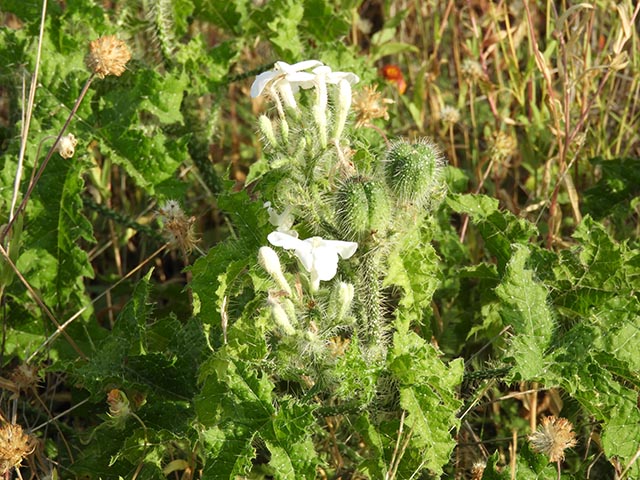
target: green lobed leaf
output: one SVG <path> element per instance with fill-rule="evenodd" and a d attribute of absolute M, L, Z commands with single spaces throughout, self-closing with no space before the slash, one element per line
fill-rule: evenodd
<path fill-rule="evenodd" d="M 151 194 L 155 192 L 155 187 L 173 176 L 179 164 L 187 158 L 187 137 L 176 139 L 166 133 L 165 126 L 182 122 L 180 107 L 184 93 L 189 81 L 186 74 L 173 75 L 167 74 L 163 76 L 150 70 L 141 70 L 132 78 L 120 77 L 118 83 L 99 95 L 99 104 L 94 107 L 94 133 L 98 138 L 101 150 L 112 157 L 113 161 L 122 166 L 136 183 Z M 106 87 L 99 86 L 100 91 Z"/>
<path fill-rule="evenodd" d="M 460 424 L 456 414 L 462 403 L 455 396 L 455 389 L 462 381 L 464 366 L 461 358 L 446 365 L 440 360 L 438 351 L 430 344 L 413 332 L 402 328 L 394 335 L 393 348 L 389 353 L 388 364 L 390 370 L 397 379 L 401 406 L 407 412 L 406 423 L 412 430 L 411 447 L 419 450 L 424 466 L 437 474 L 441 474 L 443 466 L 447 463 L 456 443 L 450 432 Z"/>
<path fill-rule="evenodd" d="M 630 201 L 640 196 L 640 164 L 637 158 L 624 158 L 606 159 L 599 157 L 590 160 L 591 164 L 601 172 L 601 176 L 596 184 L 586 189 L 583 195 L 583 204 L 584 212 L 593 216 L 597 221 L 610 216 L 622 219 L 630 214 Z"/>
<path fill-rule="evenodd" d="M 93 278 L 93 271 L 87 254 L 79 245 L 82 241 L 93 242 L 93 228 L 82 213 L 82 202 L 80 196 L 84 188 L 84 183 L 81 177 L 84 167 L 83 163 L 63 159 L 55 153 L 35 189 L 27 208 L 28 224 L 23 234 L 22 255 L 18 258 L 17 266 L 33 287 L 40 291 L 42 298 L 47 305 L 57 311 L 67 313 L 81 308 L 87 302 L 84 286 L 84 278 Z"/>
<path fill-rule="evenodd" d="M 450 194 L 445 201 L 457 213 L 467 214 L 479 230 L 489 251 L 496 257 L 500 272 L 504 269 L 511 256 L 513 244 L 527 245 L 532 237 L 536 236 L 538 232 L 534 225 L 523 219 L 519 219 L 509 212 L 498 210 L 499 200 L 482 195 L 466 194 Z"/>
<path fill-rule="evenodd" d="M 199 419 L 208 429 L 205 435 L 207 446 L 206 454 L 207 458 L 204 469 L 207 478 L 230 479 L 235 475 L 247 474 L 255 454 L 253 447 L 253 440 L 258 433 L 270 425 L 275 409 L 272 403 L 272 391 L 274 386 L 266 375 L 258 373 L 247 363 L 228 358 L 225 347 L 213 357 L 200 393 L 195 400 L 195 407 Z"/>
<path fill-rule="evenodd" d="M 439 259 L 434 249 L 428 242 L 430 238 L 430 233 L 427 228 L 418 228 L 403 236 L 400 243 L 390 253 L 388 261 L 388 268 L 383 283 L 384 288 L 392 285 L 402 288 L 403 293 L 396 310 L 396 316 L 406 322 L 420 322 L 423 318 L 425 310 L 429 309 L 433 295 L 440 283 Z"/>
<path fill-rule="evenodd" d="M 515 334 L 511 341 L 510 353 L 515 360 L 513 373 L 521 376 L 521 378 L 529 380 L 537 378 L 542 374 L 546 366 L 545 351 L 549 344 L 555 325 L 553 313 L 547 302 L 548 293 L 546 288 L 534 278 L 534 272 L 525 266 L 530 253 L 527 247 L 518 244 L 514 248 L 514 253 L 506 268 L 501 284 L 495 290 L 498 297 L 502 300 L 500 311 L 504 324 L 512 326 Z"/>

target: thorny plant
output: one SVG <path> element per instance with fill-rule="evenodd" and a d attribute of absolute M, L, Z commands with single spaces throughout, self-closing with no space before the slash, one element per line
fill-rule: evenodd
<path fill-rule="evenodd" d="M 0 464 L 4 475 L 152 478 L 430 478 L 441 475 L 475 478 L 517 478 L 521 475 L 633 478 L 638 469 L 639 447 L 637 329 L 637 237 L 629 236 L 628 218 L 635 214 L 635 159 L 611 159 L 638 154 L 637 4 L 565 4 L 523 2 L 423 2 L 414 0 L 380 3 L 270 1 L 260 6 L 246 2 L 219 9 L 189 0 L 144 2 L 120 0 L 98 31 L 128 24 L 127 44 L 112 35 L 96 35 L 80 56 L 69 48 L 88 15 L 73 2 L 54 12 L 69 21 L 50 22 L 44 1 L 28 99 L 24 93 L 18 148 L 9 147 L 4 166 L 14 188 L 2 190 L 0 289 L 4 317 L 2 399 Z M 0 52 L 7 65 L 25 61 L 29 29 L 3 30 Z M 46 94 L 64 96 L 69 112 L 35 108 L 42 60 Z M 258 63 L 268 43 L 267 58 L 284 58 L 258 70 L 251 88 L 230 72 Z M 248 189 L 233 194 L 209 162 L 209 154 L 229 164 L 233 178 Z M 149 255 L 135 232 L 168 242 Z M 188 267 L 182 280 L 159 255 L 176 249 L 175 265 Z M 36 25 L 20 6 L 3 21 Z M 219 42 L 210 55 L 196 30 Z M 188 216 L 176 197 L 184 197 L 199 215 Z M 375 65 L 391 85 L 373 84 Z M 83 217 L 105 220 L 104 232 Z M 612 158 L 591 169 L 588 158 Z M 349 32 L 350 48 L 334 40 Z M 320 59 L 294 63 L 310 51 Z M 101 245 L 86 253 L 95 232 Z M 159 219 L 162 236 L 147 224 Z M 56 60 L 64 87 L 56 87 Z M 141 51 L 131 65 L 130 45 Z M 175 172 L 193 191 L 177 186 Z M 156 272 L 141 275 L 151 261 Z"/>

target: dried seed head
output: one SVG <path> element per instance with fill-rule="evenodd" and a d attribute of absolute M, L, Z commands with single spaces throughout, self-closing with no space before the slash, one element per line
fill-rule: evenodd
<path fill-rule="evenodd" d="M 465 59 L 462 64 L 461 68 L 461 72 L 464 78 L 469 82 L 474 83 L 485 79 L 485 74 L 481 65 L 477 61 L 469 59 Z"/>
<path fill-rule="evenodd" d="M 172 246 L 176 246 L 186 253 L 190 253 L 195 247 L 198 241 L 195 234 L 194 229 L 195 217 L 187 217 L 177 201 L 173 200 L 168 200 L 158 209 L 158 216 L 163 224 L 165 237 Z"/>
<path fill-rule="evenodd" d="M 556 462 L 564 460 L 564 454 L 565 450 L 576 445 L 575 433 L 572 431 L 573 425 L 566 419 L 553 416 L 549 416 L 542 419 L 537 431 L 530 435 L 528 438 L 534 451 L 548 456 L 551 462 Z"/>
<path fill-rule="evenodd" d="M 35 439 L 24 432 L 21 426 L 16 424 L 6 424 L 0 428 L 0 473 L 7 473 L 11 468 L 19 466 L 23 459 L 34 451 L 35 447 Z"/>
<path fill-rule="evenodd" d="M 56 148 L 61 157 L 66 159 L 70 158 L 74 155 L 75 151 L 75 147 L 77 144 L 77 140 L 75 136 L 71 133 L 61 137 Z"/>
<path fill-rule="evenodd" d="M 126 69 L 125 65 L 131 59 L 131 54 L 126 44 L 114 36 L 103 36 L 89 43 L 89 53 L 85 59 L 87 67 L 101 79 L 108 75 L 120 76 Z"/>
<path fill-rule="evenodd" d="M 489 155 L 494 158 L 495 161 L 501 162 L 509 158 L 516 153 L 518 145 L 516 138 L 504 132 L 498 131 L 493 134 L 493 138 L 489 140 Z"/>
<path fill-rule="evenodd" d="M 382 118 L 387 121 L 390 118 L 387 110 L 387 105 L 394 103 L 393 99 L 383 98 L 381 93 L 377 91 L 377 85 L 365 86 L 363 90 L 358 91 L 353 98 L 353 108 L 356 114 L 356 127 L 360 127 L 369 123 L 372 119 Z"/>
<path fill-rule="evenodd" d="M 440 119 L 444 124 L 449 125 L 453 125 L 459 122 L 461 115 L 459 110 L 452 106 L 446 105 L 441 108 L 440 114 Z"/>
<path fill-rule="evenodd" d="M 329 351 L 333 357 L 343 357 L 350 343 L 350 339 L 337 336 L 329 339 L 327 344 Z"/>
<path fill-rule="evenodd" d="M 477 462 L 472 465 L 471 470 L 471 480 L 481 480 L 483 476 L 484 471 L 486 468 L 486 463 L 484 462 Z"/>

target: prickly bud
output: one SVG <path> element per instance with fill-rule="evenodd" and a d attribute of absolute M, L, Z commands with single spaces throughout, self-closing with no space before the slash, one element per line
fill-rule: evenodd
<path fill-rule="evenodd" d="M 387 153 L 385 163 L 385 175 L 389 186 L 400 202 L 405 203 L 411 203 L 421 206 L 431 202 L 441 195 L 443 187 L 442 173 L 445 162 L 441 152 L 435 144 L 429 139 L 422 139 L 413 143 L 405 141 L 400 141 L 393 144 Z"/>
<path fill-rule="evenodd" d="M 289 295 L 291 295 L 291 289 L 283 273 L 277 253 L 269 247 L 265 246 L 260 248 L 258 258 L 260 264 L 276 283 L 278 287 Z"/>
<path fill-rule="evenodd" d="M 354 287 L 351 283 L 340 282 L 338 289 L 338 296 L 340 304 L 339 313 L 339 318 L 344 318 L 349 311 L 351 307 L 355 292 Z"/>
<path fill-rule="evenodd" d="M 260 130 L 271 147 L 274 148 L 278 147 L 278 142 L 275 135 L 272 122 L 270 118 L 265 115 L 261 115 L 259 118 L 259 126 Z"/>
<path fill-rule="evenodd" d="M 295 330 L 291 323 L 288 315 L 285 309 L 279 301 L 275 298 L 270 296 L 267 300 L 267 304 L 271 307 L 271 311 L 273 319 L 276 324 L 285 334 L 289 335 L 293 335 L 295 332 Z"/>
<path fill-rule="evenodd" d="M 391 207 L 389 197 L 383 184 L 360 177 L 352 177 L 343 183 L 336 195 L 336 210 L 339 228 L 345 238 L 358 239 L 362 240 L 373 232 L 383 233 L 389 225 L 391 218 Z"/>

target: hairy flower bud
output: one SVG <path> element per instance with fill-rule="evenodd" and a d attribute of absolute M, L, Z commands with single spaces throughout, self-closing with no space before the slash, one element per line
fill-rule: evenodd
<path fill-rule="evenodd" d="M 359 177 L 352 177 L 342 184 L 336 195 L 336 214 L 339 228 L 344 237 L 361 240 L 375 232 L 384 233 L 390 224 L 391 216 L 391 203 L 385 186 L 379 182 Z"/>
<path fill-rule="evenodd" d="M 423 139 L 417 142 L 411 143 L 404 141 L 400 141 L 393 144 L 387 153 L 385 163 L 385 174 L 387 183 L 400 202 L 421 205 L 429 204 L 441 195 L 444 185 L 442 172 L 445 163 L 440 150 L 431 140 Z"/>
<path fill-rule="evenodd" d="M 355 293 L 354 285 L 349 283 L 344 282 L 340 282 L 338 289 L 339 309 L 339 318 L 344 318 L 350 310 Z"/>
<path fill-rule="evenodd" d="M 284 291 L 290 296 L 292 292 L 291 289 L 282 271 L 278 255 L 274 250 L 267 246 L 265 246 L 260 248 L 258 258 L 260 264 L 276 283 L 280 289 Z"/>
<path fill-rule="evenodd" d="M 286 335 L 292 335 L 296 332 L 292 325 L 288 315 L 284 307 L 276 298 L 269 296 L 267 302 L 271 309 L 272 317 L 277 326 L 279 326 Z"/>
<path fill-rule="evenodd" d="M 276 148 L 278 146 L 278 142 L 275 135 L 272 122 L 270 118 L 265 115 L 261 115 L 259 118 L 259 127 L 261 132 L 264 136 L 267 141 L 272 148 Z"/>

